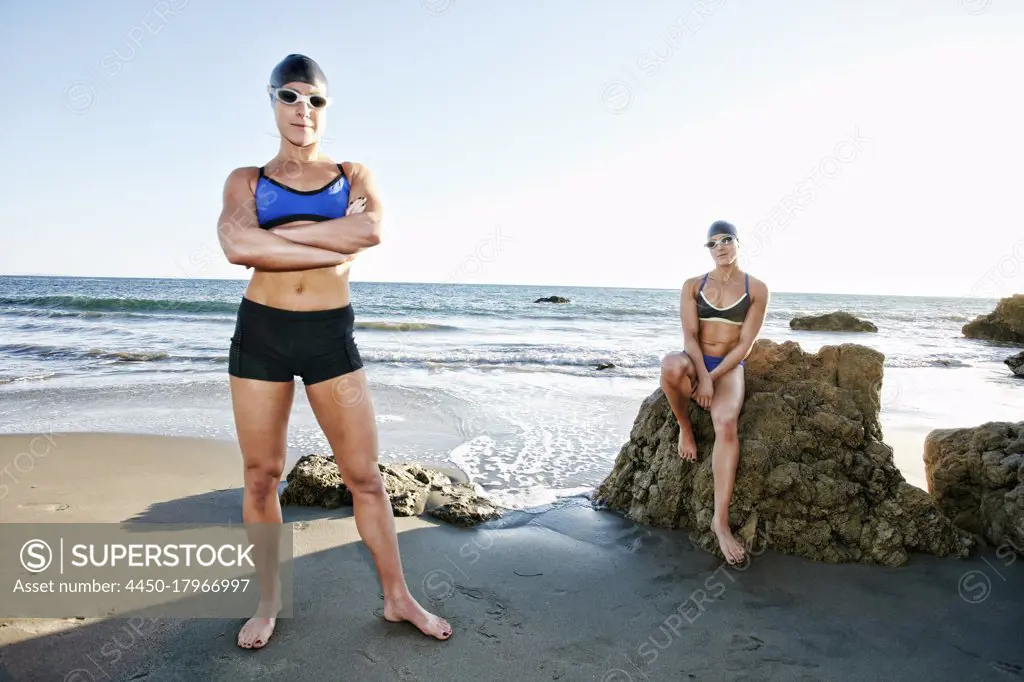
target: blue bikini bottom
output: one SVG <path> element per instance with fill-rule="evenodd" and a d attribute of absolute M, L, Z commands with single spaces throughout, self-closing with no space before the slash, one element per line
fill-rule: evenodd
<path fill-rule="evenodd" d="M 703 355 L 703 360 L 706 368 L 708 372 L 713 371 L 725 358 L 720 356 L 715 356 Z M 743 366 L 744 362 L 742 359 L 739 364 Z"/>

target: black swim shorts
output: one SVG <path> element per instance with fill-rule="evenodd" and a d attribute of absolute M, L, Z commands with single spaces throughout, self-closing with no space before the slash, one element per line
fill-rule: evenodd
<path fill-rule="evenodd" d="M 243 297 L 238 312 L 234 334 L 231 339 L 229 362 L 229 374 L 236 377 L 278 382 L 291 382 L 297 374 L 306 386 L 360 370 L 363 366 L 353 335 L 354 313 L 351 305 L 335 309 L 311 311 L 293 311 L 266 306 Z"/>

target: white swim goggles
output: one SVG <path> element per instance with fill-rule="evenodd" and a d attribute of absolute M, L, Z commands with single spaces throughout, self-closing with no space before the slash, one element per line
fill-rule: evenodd
<path fill-rule="evenodd" d="M 288 105 L 294 105 L 300 102 L 304 102 L 314 109 L 322 109 L 328 106 L 330 102 L 329 97 L 320 94 L 304 95 L 293 89 L 285 87 L 278 87 L 268 86 L 268 91 L 276 100 Z"/>

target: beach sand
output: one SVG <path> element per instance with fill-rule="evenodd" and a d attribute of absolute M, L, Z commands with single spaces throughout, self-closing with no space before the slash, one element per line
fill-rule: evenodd
<path fill-rule="evenodd" d="M 285 521 L 303 521 L 294 532 L 295 618 L 281 620 L 269 646 L 256 652 L 238 649 L 234 640 L 243 620 L 163 620 L 129 629 L 126 620 L 24 619 L 0 621 L 0 680 L 87 682 L 98 680 L 192 681 L 197 680 L 421 680 L 598 680 L 605 682 L 656 680 L 1009 680 L 1024 674 L 1024 561 L 1009 562 L 988 548 L 969 560 L 916 555 L 902 568 L 822 564 L 765 551 L 739 570 L 692 546 L 686 532 L 646 529 L 608 512 L 595 511 L 583 500 L 568 500 L 547 509 L 516 513 L 499 523 L 467 531 L 420 518 L 396 518 L 407 580 L 415 597 L 453 623 L 455 634 L 447 643 L 426 638 L 410 626 L 386 623 L 379 615 L 383 603 L 369 553 L 359 540 L 350 510 L 285 508 Z M 235 442 L 137 435 L 59 434 L 0 435 L 0 463 L 19 462 L 1 482 L 1 522 L 241 522 L 241 466 Z"/>
<path fill-rule="evenodd" d="M 922 489 L 927 490 L 927 480 L 923 457 L 925 438 L 934 429 L 917 425 L 900 426 L 893 426 L 883 422 L 883 441 L 892 447 L 894 462 L 907 482 Z"/>

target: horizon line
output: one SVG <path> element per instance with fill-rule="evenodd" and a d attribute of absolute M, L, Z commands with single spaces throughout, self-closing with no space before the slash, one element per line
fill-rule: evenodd
<path fill-rule="evenodd" d="M 350 284 L 439 285 L 495 287 L 514 287 L 586 289 L 607 289 L 661 291 L 679 291 L 681 287 L 614 286 L 606 285 L 562 284 L 543 284 L 459 282 L 442 281 L 430 282 L 387 280 L 350 280 Z M 247 282 L 250 280 L 224 277 L 216 278 L 115 276 L 111 275 L 101 276 L 37 274 L 0 274 L 0 278 L 48 278 L 81 279 L 140 280 L 214 282 Z M 775 290 L 770 294 L 795 295 L 847 296 L 950 299 L 962 300 L 969 299 L 982 301 L 993 300 L 997 301 L 1005 297 L 987 297 L 944 295 L 899 294 L 893 293 L 878 294 L 856 293 L 838 293 L 803 291 L 789 291 Z"/>

